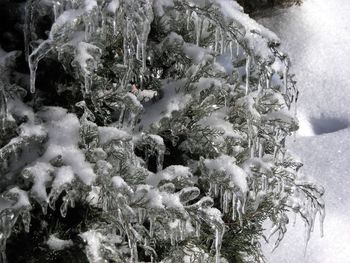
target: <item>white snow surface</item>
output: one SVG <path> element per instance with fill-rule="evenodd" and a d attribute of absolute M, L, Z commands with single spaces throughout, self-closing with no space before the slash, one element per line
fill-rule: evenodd
<path fill-rule="evenodd" d="M 324 226 L 325 237 L 320 238 L 318 228 L 316 227 L 304 256 L 303 227 L 302 221 L 298 219 L 295 226 L 290 225 L 284 241 L 274 253 L 269 253 L 270 247 L 264 247 L 270 263 L 350 263 L 350 197 L 348 193 L 350 186 L 350 164 L 349 160 L 350 152 L 350 127 L 350 68 L 349 64 L 350 56 L 350 0 L 305 0 L 302 6 L 273 12 L 258 21 L 276 33 L 280 38 L 282 44 L 281 48 L 289 54 L 293 64 L 291 72 L 295 73 L 301 95 L 298 103 L 300 128 L 295 140 L 291 139 L 288 143 L 288 148 L 300 156 L 304 164 L 302 172 L 311 177 L 325 187 L 326 215 Z"/>

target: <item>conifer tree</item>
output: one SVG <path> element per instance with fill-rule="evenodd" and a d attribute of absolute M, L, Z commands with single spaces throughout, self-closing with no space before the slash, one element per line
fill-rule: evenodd
<path fill-rule="evenodd" d="M 276 35 L 252 20 L 234 0 L 28 0 L 18 4 L 18 23 L 24 30 L 24 45 L 15 50 L 1 42 L 0 57 L 0 189 L 2 193 L 0 219 L 0 242 L 1 262 L 216 262 L 265 262 L 259 245 L 264 235 L 263 222 L 272 221 L 270 237 L 277 247 L 283 238 L 291 214 L 298 214 L 304 221 L 308 241 L 317 213 L 322 222 L 324 217 L 323 188 L 305 179 L 300 173 L 301 162 L 285 148 L 285 139 L 299 128 L 295 113 L 298 94 L 293 77 L 289 72 L 289 58 L 278 49 L 279 41 Z"/>

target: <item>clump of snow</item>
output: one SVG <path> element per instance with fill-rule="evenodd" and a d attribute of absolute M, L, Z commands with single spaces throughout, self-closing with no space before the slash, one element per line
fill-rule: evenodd
<path fill-rule="evenodd" d="M 185 84 L 186 80 L 182 79 L 178 80 L 165 83 L 164 82 L 162 86 L 163 96 L 157 103 L 145 106 L 144 111 L 139 127 L 145 130 L 151 125 L 157 125 L 160 120 L 164 117 L 170 117 L 173 111 L 181 110 L 185 107 L 192 98 L 190 94 L 184 94 L 176 91 L 182 88 Z"/>
<path fill-rule="evenodd" d="M 71 166 L 63 166 L 56 169 L 54 176 L 55 177 L 54 179 L 51 186 L 54 189 L 58 189 L 64 185 L 67 184 L 69 184 L 75 179 L 74 172 Z"/>
<path fill-rule="evenodd" d="M 142 199 L 147 200 L 147 207 L 150 208 L 164 209 L 164 206 L 162 200 L 162 196 L 159 191 L 159 190 L 149 185 L 138 185 L 134 196 L 135 200 L 140 200 L 142 197 Z"/>
<path fill-rule="evenodd" d="M 228 176 L 230 181 L 228 186 L 233 188 L 235 186 L 239 187 L 242 193 L 247 193 L 248 191 L 248 182 L 247 184 L 248 177 L 247 173 L 241 168 L 235 164 L 234 163 L 235 159 L 230 156 L 225 155 L 221 155 L 221 156 L 215 159 L 205 159 L 203 162 L 205 166 L 209 171 L 209 173 L 214 175 L 215 177 L 215 173 L 220 172 L 224 173 Z"/>
<path fill-rule="evenodd" d="M 73 241 L 71 240 L 64 240 L 57 238 L 53 233 L 46 242 L 50 249 L 57 251 L 63 250 L 72 246 L 73 246 Z"/>
<path fill-rule="evenodd" d="M 15 209 L 20 209 L 26 207 L 31 207 L 31 206 L 27 192 L 17 187 L 14 187 L 9 190 L 8 191 L 7 193 L 11 195 L 15 195 L 16 196 L 16 200 L 15 204 L 12 205 L 11 208 L 17 210 Z M 8 199 L 6 198 L 8 197 L 4 196 L 5 199 Z M 12 198 L 8 198 L 11 200 L 12 200 Z"/>
<path fill-rule="evenodd" d="M 131 140 L 131 135 L 128 133 L 120 129 L 113 127 L 98 127 L 100 142 L 102 145 L 110 142 L 113 140 L 119 140 L 117 141 L 123 140 L 123 141 L 127 140 Z"/>
<path fill-rule="evenodd" d="M 86 161 L 84 152 L 81 151 L 78 146 L 79 140 L 79 133 L 80 123 L 76 115 L 67 113 L 66 109 L 55 107 L 49 107 L 38 113 L 38 115 L 46 122 L 44 126 L 48 129 L 49 137 L 47 144 L 47 148 L 44 154 L 39 160 L 48 162 L 58 156 L 61 156 L 64 164 L 71 167 L 73 171 L 84 184 L 91 185 L 97 177 L 93 170 L 91 164 Z"/>
<path fill-rule="evenodd" d="M 164 145 L 164 141 L 162 137 L 158 135 L 150 134 L 148 134 L 149 137 L 153 139 L 156 143 L 156 144 L 160 145 Z"/>
<path fill-rule="evenodd" d="M 101 242 L 103 241 L 104 237 L 102 234 L 95 230 L 90 230 L 81 234 L 80 235 L 87 244 L 86 248 L 88 257 L 91 262 L 102 262 L 103 258 L 100 254 Z"/>
<path fill-rule="evenodd" d="M 203 48 L 193 44 L 186 43 L 183 48 L 185 54 L 191 59 L 194 64 L 198 64 L 204 60 L 208 55 L 210 56 L 211 51 L 207 49 Z"/>
<path fill-rule="evenodd" d="M 31 189 L 31 193 L 35 196 L 35 198 L 41 201 L 47 202 L 48 200 L 47 191 L 46 193 L 46 188 L 48 184 L 52 180 L 51 173 L 53 172 L 53 168 L 49 163 L 43 162 L 37 162 L 32 166 L 30 166 L 24 169 L 24 175 L 25 177 L 27 173 L 31 178 L 32 176 L 33 185 Z"/>
<path fill-rule="evenodd" d="M 223 132 L 223 136 L 228 137 L 230 137 L 238 139 L 242 138 L 242 137 L 241 133 L 233 129 L 233 125 L 228 121 L 224 119 L 227 117 L 227 109 L 228 108 L 224 107 L 214 112 L 210 115 L 201 119 L 198 123 L 204 126 L 209 126 L 209 127 L 217 129 Z"/>
<path fill-rule="evenodd" d="M 108 11 L 114 14 L 119 7 L 120 3 L 119 0 L 113 0 L 108 4 L 107 9 Z"/>
<path fill-rule="evenodd" d="M 101 49 L 94 45 L 89 43 L 84 42 L 80 42 L 78 45 L 77 49 L 77 53 L 74 60 L 75 61 L 77 62 L 84 74 L 90 74 L 92 69 L 95 69 L 97 66 L 96 62 L 96 58 L 93 57 L 92 54 L 99 54 L 99 56 L 102 52 Z"/>
<path fill-rule="evenodd" d="M 130 187 L 127 184 L 124 180 L 124 179 L 119 176 L 114 176 L 113 178 L 112 176 L 112 181 L 115 187 L 117 188 Z"/>
<path fill-rule="evenodd" d="M 298 113 L 299 127 L 299 128 L 297 132 L 297 135 L 302 136 L 311 136 L 315 135 L 312 125 L 310 122 L 310 121 L 306 115 L 300 112 Z"/>
<path fill-rule="evenodd" d="M 187 178 L 191 178 L 192 174 L 189 167 L 187 167 L 179 165 L 171 165 L 173 166 L 169 166 L 163 170 L 155 174 L 151 174 L 147 177 L 146 181 L 149 185 L 156 186 L 162 181 L 173 181 L 176 179 Z"/>
<path fill-rule="evenodd" d="M 95 8 L 97 8 L 97 1 L 95 0 L 85 0 L 84 2 L 85 6 L 85 10 L 89 12 L 93 10 Z"/>

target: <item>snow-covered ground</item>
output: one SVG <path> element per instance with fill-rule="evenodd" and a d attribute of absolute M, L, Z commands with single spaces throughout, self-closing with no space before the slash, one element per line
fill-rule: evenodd
<path fill-rule="evenodd" d="M 300 219 L 294 227 L 290 226 L 289 231 L 279 249 L 273 253 L 268 253 L 268 259 L 273 263 L 350 263 L 350 110 L 350 0 L 305 0 L 301 7 L 294 7 L 281 11 L 277 11 L 258 20 L 281 37 L 283 51 L 289 52 L 293 65 L 292 70 L 295 74 L 301 94 L 299 102 L 299 114 L 301 129 L 295 141 L 291 140 L 288 145 L 304 162 L 303 173 L 309 175 L 324 186 L 326 190 L 325 200 L 327 213 L 325 224 L 325 237 L 320 239 L 318 229 L 315 229 L 304 258 L 303 252 L 304 244 L 303 238 L 304 234 Z"/>

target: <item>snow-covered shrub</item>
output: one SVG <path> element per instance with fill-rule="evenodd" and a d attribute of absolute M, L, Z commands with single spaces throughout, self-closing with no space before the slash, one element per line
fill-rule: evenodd
<path fill-rule="evenodd" d="M 249 18 L 234 0 L 72 0 L 38 1 L 26 0 L 24 24 L 26 46 L 21 58 L 17 51 L 1 50 L 0 115 L 1 132 L 0 161 L 2 204 L 0 215 L 0 251 L 5 262 L 7 253 L 10 262 L 28 262 L 28 257 L 35 257 L 43 262 L 59 260 L 66 262 L 234 262 L 264 261 L 259 242 L 263 234 L 262 222 L 269 220 L 274 224 L 270 236 L 277 236 L 276 248 L 283 237 L 288 223 L 288 211 L 301 215 L 309 236 L 317 213 L 324 218 L 323 189 L 303 179 L 298 173 L 301 163 L 285 149 L 285 138 L 299 127 L 293 112 L 298 95 L 292 76 L 288 74 L 289 59 L 277 49 L 278 37 Z M 30 78 L 28 85 L 16 67 L 19 59 L 28 60 Z M 39 39 L 45 28 L 41 20 L 51 20 L 51 28 L 44 39 Z"/>

